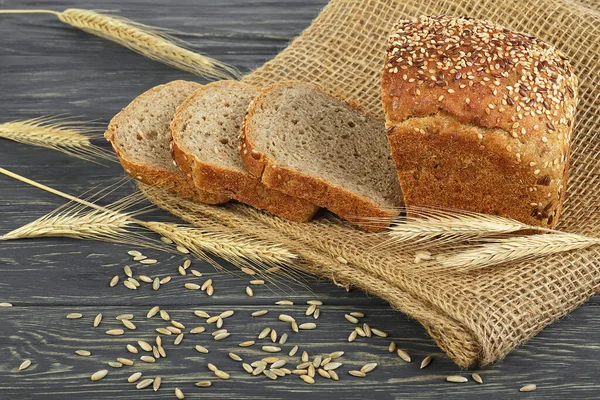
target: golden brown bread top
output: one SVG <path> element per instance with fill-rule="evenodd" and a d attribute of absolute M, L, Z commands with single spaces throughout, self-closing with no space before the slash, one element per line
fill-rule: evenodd
<path fill-rule="evenodd" d="M 442 112 L 453 116 L 461 122 L 487 128 L 499 128 L 523 142 L 533 142 L 543 148 L 549 140 L 555 145 L 568 143 L 572 129 L 577 95 L 577 80 L 567 60 L 552 46 L 537 38 L 489 23 L 468 18 L 422 16 L 412 20 L 403 20 L 397 23 L 389 40 L 383 77 L 383 104 L 389 126 L 414 116 L 422 116 Z"/>

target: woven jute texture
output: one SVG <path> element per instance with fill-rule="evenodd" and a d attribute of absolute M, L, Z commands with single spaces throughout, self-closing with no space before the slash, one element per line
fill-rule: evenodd
<path fill-rule="evenodd" d="M 485 365 L 500 359 L 549 324 L 585 302 L 600 286 L 600 249 L 594 248 L 484 269 L 470 274 L 449 271 L 432 274 L 420 274 L 411 254 L 398 246 L 383 250 L 369 250 L 382 240 L 380 235 L 366 234 L 330 215 L 322 216 L 313 222 L 304 224 L 288 222 L 237 204 L 220 207 L 205 206 L 178 199 L 166 193 L 142 188 L 153 202 L 189 222 L 201 227 L 208 217 L 235 231 L 247 233 L 282 244 L 301 257 L 295 268 L 331 279 L 338 284 L 354 286 L 388 301 L 392 307 L 417 319 L 441 348 L 459 366 Z M 591 0 L 332 0 L 308 28 L 274 59 L 244 78 L 245 82 L 260 86 L 291 79 L 313 82 L 347 100 L 358 101 L 366 110 L 383 116 L 380 101 L 380 75 L 387 37 L 392 26 L 398 19 L 426 14 L 468 15 L 536 35 L 557 46 L 570 58 L 580 80 L 580 101 L 572 150 L 572 166 L 565 210 L 558 228 L 565 231 L 597 236 L 600 225 L 600 65 L 600 6 Z"/>

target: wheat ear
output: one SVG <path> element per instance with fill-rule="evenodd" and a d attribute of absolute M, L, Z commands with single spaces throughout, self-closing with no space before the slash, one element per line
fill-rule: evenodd
<path fill-rule="evenodd" d="M 115 157 L 108 151 L 91 143 L 91 139 L 100 138 L 99 130 L 93 127 L 90 122 L 82 121 L 56 116 L 46 116 L 23 120 L 12 121 L 0 124 L 0 137 L 26 144 L 53 149 L 83 159 L 94 162 L 99 158 L 114 161 Z"/>
<path fill-rule="evenodd" d="M 558 232 L 556 233 L 514 237 L 491 240 L 487 243 L 448 255 L 437 256 L 437 268 L 444 269 L 452 269 L 460 271 L 466 271 L 488 267 L 513 261 L 531 259 L 537 257 L 585 248 L 600 244 L 600 238 L 595 238 L 569 233 Z"/>
<path fill-rule="evenodd" d="M 56 15 L 61 21 L 74 27 L 103 38 L 110 40 L 128 48 L 146 57 L 163 63 L 175 68 L 190 72 L 203 77 L 213 79 L 224 79 L 239 78 L 240 74 L 235 68 L 205 55 L 189 50 L 189 44 L 168 34 L 166 30 L 138 23 L 123 17 L 106 14 L 90 10 L 71 8 L 61 12 L 50 10 L 0 10 L 0 14 L 35 13 L 48 13 Z"/>
<path fill-rule="evenodd" d="M 276 265 L 289 265 L 297 258 L 295 254 L 277 245 L 264 242 L 260 240 L 237 234 L 225 234 L 205 231 L 197 228 L 151 221 L 143 223 L 143 226 L 172 240 L 177 244 L 183 246 L 193 252 L 200 250 L 215 254 L 237 266 L 243 265 L 249 261 L 255 264 Z"/>
<path fill-rule="evenodd" d="M 515 232 L 528 230 L 548 232 L 552 230 L 526 224 L 509 218 L 460 210 L 450 210 L 416 207 L 411 207 L 404 210 L 408 216 L 403 220 L 399 218 L 390 225 L 388 234 L 390 238 L 377 246 L 378 247 L 399 243 L 425 247 L 435 246 L 477 238 L 502 235 Z"/>
<path fill-rule="evenodd" d="M 244 235 L 236 235 L 228 236 L 220 233 L 169 223 L 150 221 L 143 221 L 133 216 L 146 210 L 139 210 L 130 214 L 121 211 L 130 207 L 141 194 L 136 194 L 119 202 L 114 208 L 100 206 L 90 201 L 67 194 L 0 167 L 0 173 L 72 201 L 78 204 L 92 209 L 92 212 L 80 214 L 80 210 L 61 213 L 54 212 L 1 237 L 4 240 L 28 237 L 51 236 L 62 236 L 119 241 L 126 237 L 129 244 L 136 238 L 134 233 L 124 231 L 132 224 L 148 229 L 169 238 L 178 244 L 185 247 L 198 257 L 212 264 L 216 268 L 220 268 L 219 264 L 207 256 L 205 252 L 210 252 L 240 267 L 246 267 L 248 262 L 273 266 L 290 265 L 297 256 L 276 244 L 269 243 Z M 156 248 L 163 250 L 165 246 L 157 247 L 155 242 L 135 241 L 139 245 Z M 113 223 L 111 230 L 108 224 Z M 41 230 L 36 233 L 38 226 Z"/>

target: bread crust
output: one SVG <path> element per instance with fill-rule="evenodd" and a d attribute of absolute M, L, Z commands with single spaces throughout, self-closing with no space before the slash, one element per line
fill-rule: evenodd
<path fill-rule="evenodd" d="M 263 89 L 250 105 L 245 117 L 242 129 L 241 157 L 244 164 L 250 173 L 261 180 L 266 186 L 306 200 L 321 207 L 326 208 L 345 219 L 357 224 L 365 230 L 377 232 L 382 230 L 399 214 L 398 210 L 384 209 L 368 199 L 359 196 L 341 187 L 331 184 L 320 178 L 302 174 L 288 168 L 280 166 L 271 158 L 257 150 L 253 138 L 254 126 L 252 119 L 256 111 L 265 100 L 268 91 L 279 85 L 291 86 L 305 83 L 289 81 L 273 84 Z M 316 90 L 328 96 L 332 96 L 313 85 Z M 367 221 L 371 218 L 377 218 L 382 222 Z"/>
<path fill-rule="evenodd" d="M 179 107 L 171 125 L 171 143 L 172 155 L 175 162 L 188 178 L 192 180 L 196 188 L 204 190 L 219 193 L 292 221 L 305 222 L 311 220 L 317 211 L 318 207 L 298 197 L 290 196 L 279 191 L 268 188 L 258 179 L 246 173 L 228 169 L 212 164 L 201 161 L 194 154 L 186 152 L 178 143 L 178 135 L 182 123 L 184 123 L 180 110 L 183 110 L 195 101 L 196 96 L 202 96 L 203 92 L 213 86 L 242 85 L 242 83 L 229 81 L 219 81 L 198 89 Z"/>
<path fill-rule="evenodd" d="M 565 58 L 551 46 L 536 38 L 482 21 L 444 16 L 440 17 L 425 17 L 399 22 L 394 29 L 389 42 L 382 79 L 382 101 L 390 145 L 407 207 L 414 206 L 453 208 L 503 215 L 534 225 L 554 227 L 558 220 L 565 195 L 569 165 L 570 141 L 577 96 L 577 80 Z M 418 31 L 427 35 L 415 36 Z"/>
<path fill-rule="evenodd" d="M 221 204 L 229 201 L 229 197 L 219 194 L 199 190 L 184 177 L 183 174 L 167 171 L 161 168 L 154 167 L 131 161 L 122 153 L 117 144 L 115 138 L 117 127 L 121 119 L 126 117 L 129 108 L 134 107 L 142 96 L 161 90 L 166 85 L 175 85 L 190 84 L 190 82 L 178 80 L 154 87 L 140 95 L 113 117 L 106 130 L 104 136 L 111 144 L 122 166 L 127 174 L 140 181 L 149 185 L 157 186 L 175 193 L 181 197 L 208 204 Z"/>

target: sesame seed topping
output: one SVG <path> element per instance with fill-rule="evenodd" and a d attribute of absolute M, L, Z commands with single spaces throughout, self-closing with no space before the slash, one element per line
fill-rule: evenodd
<path fill-rule="evenodd" d="M 547 119 L 541 126 L 569 137 L 574 113 L 578 82 L 566 58 L 552 46 L 533 36 L 513 31 L 491 23 L 466 17 L 433 16 L 422 16 L 412 19 L 398 21 L 389 40 L 386 55 L 386 73 L 394 74 L 401 70 L 400 85 L 407 85 L 409 92 L 447 103 L 453 101 L 451 97 L 445 98 L 444 93 L 463 93 L 466 104 L 471 104 L 471 99 L 478 99 L 469 110 L 481 118 L 476 125 L 504 124 L 506 120 L 521 121 L 527 130 L 536 125 L 533 130 L 538 131 L 540 118 Z M 419 99 L 419 104 L 432 104 Z M 423 109 L 424 116 L 430 110 Z"/>

